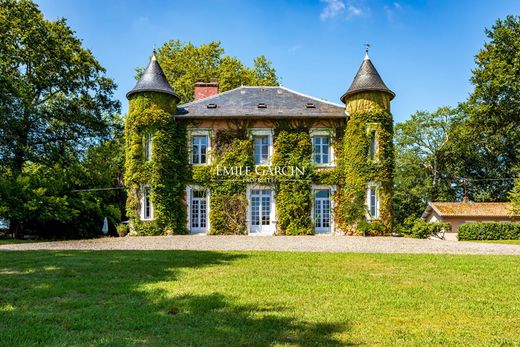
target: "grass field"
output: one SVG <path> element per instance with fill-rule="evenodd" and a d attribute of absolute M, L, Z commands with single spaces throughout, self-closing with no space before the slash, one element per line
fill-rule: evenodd
<path fill-rule="evenodd" d="M 470 242 L 492 243 L 503 244 L 507 244 L 520 245 L 520 240 L 477 240 L 473 241 Z"/>
<path fill-rule="evenodd" d="M 310 345 L 337 346 L 351 344 L 378 345 L 445 345 L 492 346 L 520 344 L 520 257 L 507 256 L 408 255 L 307 253 L 159 251 L 127 251 L 55 252 L 40 251 L 36 252 L 0 252 L 0 346 L 143 346 L 237 346 Z"/>

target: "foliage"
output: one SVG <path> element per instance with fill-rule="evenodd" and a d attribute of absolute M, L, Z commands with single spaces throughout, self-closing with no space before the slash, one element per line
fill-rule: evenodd
<path fill-rule="evenodd" d="M 385 96 L 373 93 L 364 93 L 356 97 L 359 99 L 347 100 L 347 110 L 350 115 L 343 140 L 343 155 L 340 162 L 344 183 L 336 205 L 342 218 L 338 222 L 340 228 L 347 231 L 362 232 L 358 225 L 363 225 L 368 213 L 365 202 L 367 186 L 369 182 L 377 183 L 380 202 L 380 216 L 379 221 L 385 225 L 385 234 L 390 233 L 393 221 L 392 206 L 393 148 L 392 138 L 393 134 L 393 121 L 390 112 L 382 107 L 385 103 Z M 370 136 L 370 129 L 375 130 L 378 148 L 375 161 L 369 158 Z"/>
<path fill-rule="evenodd" d="M 472 223 L 465 223 L 458 227 L 458 239 L 461 240 L 520 240 L 520 223 L 503 223 L 505 222 L 481 223 L 476 222 Z"/>
<path fill-rule="evenodd" d="M 161 235 L 169 233 L 187 233 L 186 224 L 187 217 L 184 200 L 185 186 L 190 174 L 186 141 L 187 136 L 186 123 L 174 120 L 175 100 L 169 95 L 152 92 L 146 92 L 132 95 L 125 127 L 126 155 L 125 168 L 125 185 L 128 191 L 127 208 L 127 213 L 131 220 L 130 231 L 140 235 Z M 145 188 L 149 188 L 154 212 L 152 221 L 140 221 L 141 199 Z M 150 134 L 152 138 L 152 160 L 146 161 L 144 157 L 143 139 L 146 134 Z"/>
<path fill-rule="evenodd" d="M 448 163 L 459 177 L 468 177 L 479 180 L 469 182 L 468 195 L 472 201 L 506 201 L 508 192 L 513 188 L 513 180 L 507 179 L 514 176 L 515 167 L 520 161 L 518 146 L 520 138 L 520 16 L 507 16 L 506 18 L 497 20 L 491 29 L 485 29 L 488 40 L 475 58 L 476 67 L 471 80 L 475 88 L 467 101 L 460 106 L 466 117 L 466 121 L 455 129 Z"/>
<path fill-rule="evenodd" d="M 510 198 L 512 207 L 514 212 L 518 214 L 520 214 L 520 178 L 515 179 L 515 185 L 514 189 L 510 192 Z"/>
<path fill-rule="evenodd" d="M 127 235 L 129 231 L 129 229 L 128 224 L 123 224 L 121 223 L 116 226 L 116 229 L 118 236 L 123 237 Z"/>
<path fill-rule="evenodd" d="M 471 346 L 520 345 L 517 286 L 520 282 L 520 257 L 489 255 L 315 253 L 301 252 L 250 252 L 170 251 L 50 251 L 2 252 L 2 273 L 0 283 L 2 290 L 0 316 L 2 335 L 0 343 L 5 346 L 60 346 L 83 345 L 137 346 L 141 345 L 176 346 L 342 346 L 354 345 L 377 346 L 391 345 L 406 346 Z M 320 296 L 320 302 L 316 301 L 317 291 L 328 291 Z"/>
<path fill-rule="evenodd" d="M 416 219 L 412 224 L 410 229 L 405 229 L 405 234 L 407 234 L 411 237 L 416 238 L 423 239 L 427 238 L 431 236 L 439 235 L 444 232 L 449 232 L 451 229 L 451 224 L 449 223 L 431 222 L 427 222 L 421 219 Z"/>
<path fill-rule="evenodd" d="M 181 104 L 194 100 L 193 87 L 197 81 L 209 81 L 216 78 L 219 83 L 219 91 L 222 92 L 245 85 L 252 86 L 273 86 L 279 84 L 279 78 L 271 64 L 263 55 L 254 59 L 253 68 L 247 67 L 235 57 L 224 55 L 224 50 L 219 42 L 212 42 L 198 46 L 194 46 L 191 42 L 183 43 L 178 40 L 171 40 L 158 49 L 157 58 L 163 69 L 169 82 L 181 99 Z M 142 73 L 143 69 L 138 69 L 138 76 Z"/>
<path fill-rule="evenodd" d="M 306 235 L 314 233 L 314 226 L 312 218 L 312 196 L 311 181 L 305 177 L 299 177 L 298 180 L 283 179 L 283 178 L 276 180 L 276 187 L 277 225 L 277 232 L 286 235 Z M 282 130 L 278 128 L 275 134 L 273 164 L 281 167 L 286 166 L 296 166 L 305 169 L 306 174 L 311 171 L 311 163 L 312 147 L 309 129 L 294 129 Z"/>
<path fill-rule="evenodd" d="M 394 142 L 396 147 L 396 155 L 394 185 L 394 211 L 397 223 L 403 223 L 408 216 L 414 216 L 418 218 L 429 201 L 449 201 L 456 198 L 451 183 L 455 181 L 453 175 L 444 164 L 447 160 L 447 148 L 451 139 L 453 125 L 460 121 L 460 117 L 455 110 L 448 107 L 441 107 L 434 112 L 419 111 L 412 115 L 410 119 L 396 125 Z"/>
<path fill-rule="evenodd" d="M 105 76 L 105 70 L 87 49 L 83 48 L 81 43 L 64 19 L 46 21 L 36 5 L 30 1 L 1 0 L 0 5 L 0 94 L 0 168 L 2 185 L 8 188 L 0 190 L 0 217 L 10 218 L 10 232 L 18 236 L 30 225 L 34 226 L 41 222 L 47 224 L 41 228 L 62 227 L 66 223 L 72 223 L 76 216 L 99 208 L 98 202 L 78 197 L 71 202 L 71 196 L 64 196 L 64 189 L 74 186 L 74 167 L 85 153 L 85 148 L 111 138 L 118 125 L 113 115 L 119 108 L 119 103 L 113 99 L 114 82 Z M 31 176 L 63 170 L 61 177 L 69 177 L 71 182 L 64 182 L 60 179 Z M 82 234 L 84 225 L 78 226 L 77 233 Z"/>

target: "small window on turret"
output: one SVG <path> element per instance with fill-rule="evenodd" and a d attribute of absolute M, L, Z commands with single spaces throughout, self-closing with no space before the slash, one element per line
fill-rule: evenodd
<path fill-rule="evenodd" d="M 150 134 L 146 134 L 144 137 L 144 153 L 145 161 L 150 161 L 152 156 L 152 135 Z"/>
<path fill-rule="evenodd" d="M 375 160 L 378 149 L 377 136 L 375 135 L 377 135 L 375 130 L 371 130 L 370 133 L 370 139 L 369 156 L 370 160 Z"/>

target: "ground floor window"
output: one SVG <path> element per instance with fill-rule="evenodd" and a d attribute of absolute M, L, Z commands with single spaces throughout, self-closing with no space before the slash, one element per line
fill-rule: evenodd
<path fill-rule="evenodd" d="M 380 214 L 379 211 L 380 200 L 378 188 L 379 187 L 377 184 L 373 183 L 369 183 L 367 187 L 366 197 L 366 201 L 368 216 L 367 216 L 369 220 L 378 219 Z"/>
<path fill-rule="evenodd" d="M 150 188 L 145 186 L 142 190 L 141 209 L 141 219 L 144 220 L 152 220 L 153 218 L 153 208 L 150 196 Z"/>
<path fill-rule="evenodd" d="M 327 189 L 320 189 L 314 191 L 314 219 L 315 231 L 320 232 L 325 232 L 330 231 L 330 191 Z"/>
<path fill-rule="evenodd" d="M 332 197 L 335 190 L 333 186 L 313 186 L 313 210 L 312 215 L 314 224 L 315 232 L 320 233 L 326 232 L 325 233 L 333 231 L 333 202 Z"/>
<path fill-rule="evenodd" d="M 251 234 L 260 233 L 274 233 L 275 229 L 275 223 L 274 219 L 275 211 L 274 194 L 272 188 L 260 187 L 250 187 L 248 190 L 249 212 L 249 230 Z"/>
<path fill-rule="evenodd" d="M 208 200 L 209 194 L 208 190 L 200 187 L 194 186 L 190 186 L 187 193 L 188 201 L 188 205 L 189 229 L 192 233 L 207 232 L 208 230 L 208 207 L 209 205 Z"/>

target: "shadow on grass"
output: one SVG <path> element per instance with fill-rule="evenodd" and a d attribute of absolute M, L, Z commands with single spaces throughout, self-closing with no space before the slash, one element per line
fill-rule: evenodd
<path fill-rule="evenodd" d="M 249 256 L 244 254 L 186 251 L 137 251 L 51 252 L 39 251 L 35 252 L 7 252 L 0 255 L 0 346 L 41 345 L 86 345 L 109 346 L 147 345 L 156 346 L 269 346 L 278 344 L 335 346 L 341 344 L 333 337 L 336 333 L 345 331 L 348 327 L 343 324 L 305 322 L 295 317 L 286 309 L 273 305 L 266 299 L 261 306 L 236 302 L 236 298 L 207 288 L 207 294 L 187 294 L 183 287 L 190 285 L 181 279 L 184 273 L 212 266 L 232 266 L 233 262 Z M 159 282 L 167 282 L 171 292 L 154 287 Z M 171 295 L 176 292 L 185 294 Z"/>

